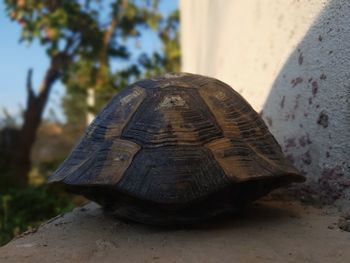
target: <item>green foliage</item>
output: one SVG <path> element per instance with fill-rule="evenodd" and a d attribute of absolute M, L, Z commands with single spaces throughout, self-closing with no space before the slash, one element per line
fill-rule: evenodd
<path fill-rule="evenodd" d="M 64 192 L 62 189 L 46 185 L 46 179 L 58 165 L 63 160 L 57 160 L 51 162 L 43 163 L 38 167 L 32 170 L 38 170 L 38 171 L 39 183 L 35 182 L 38 178 L 33 178 L 32 183 L 28 186 L 24 188 L 18 188 L 15 183 L 11 183 L 10 176 L 2 171 L 0 175 L 0 246 L 8 242 L 15 236 L 27 230 L 33 229 L 39 226 L 40 224 L 57 215 L 63 213 L 70 211 L 74 206 L 70 195 Z"/>
<path fill-rule="evenodd" d="M 127 60 L 130 56 L 130 52 L 124 41 L 130 38 L 137 38 L 141 35 L 141 31 L 147 28 L 157 29 L 163 18 L 158 10 L 159 1 L 118 0 L 105 2 L 97 0 L 87 0 L 83 1 L 73 0 L 40 1 L 26 0 L 5 0 L 7 12 L 11 19 L 18 22 L 22 28 L 22 41 L 31 42 L 37 38 L 45 48 L 49 56 L 53 58 L 58 56 L 62 57 L 59 66 L 62 81 L 66 86 L 68 98 L 64 103 L 65 108 L 72 106 L 72 109 L 67 110 L 67 115 L 72 114 L 78 104 L 83 113 L 87 110 L 100 111 L 99 105 L 104 104 L 111 91 L 123 88 L 115 85 L 115 81 L 120 82 L 117 78 L 123 78 L 128 79 L 135 71 L 125 70 L 122 74 L 111 72 L 110 59 Z M 81 101 L 85 89 L 93 88 L 99 96 L 97 96 L 97 109 L 90 109 L 82 103 L 71 105 L 77 101 Z"/>
<path fill-rule="evenodd" d="M 67 88 L 67 94 L 63 101 L 64 110 L 68 120 L 68 124 L 82 127 L 85 123 L 86 112 L 98 113 L 110 98 L 117 92 L 125 87 L 134 80 L 144 77 L 148 77 L 161 74 L 168 71 L 180 71 L 180 50 L 178 28 L 179 30 L 179 12 L 175 11 L 168 17 L 163 17 L 158 11 L 158 1 L 154 1 L 152 5 L 140 5 L 140 3 L 146 3 L 146 1 L 135 1 L 135 3 L 129 1 L 124 11 L 121 7 L 122 3 L 117 1 L 111 6 L 114 8 L 112 13 L 119 18 L 111 44 L 103 55 L 103 49 L 98 57 L 84 57 L 72 65 L 64 82 Z M 163 49 L 151 55 L 144 53 L 134 62 L 129 61 L 130 53 L 129 47 L 125 44 L 127 39 L 138 39 L 145 28 L 151 29 L 157 33 L 163 45 Z M 95 104 L 93 108 L 87 105 L 87 88 L 95 89 Z M 113 72 L 110 66 L 110 60 L 124 60 L 125 67 Z M 95 63 L 97 59 L 100 63 Z M 112 25 L 113 21 L 109 24 Z"/>
<path fill-rule="evenodd" d="M 159 1 L 133 0 L 116 0 L 112 1 L 88 0 L 5 0 L 7 15 L 22 27 L 21 41 L 29 43 L 36 40 L 44 47 L 51 60 L 51 67 L 59 73 L 59 78 L 66 87 L 66 94 L 63 104 L 68 124 L 84 127 L 87 112 L 98 112 L 105 103 L 117 92 L 136 79 L 161 74 L 168 71 L 180 71 L 179 16 L 178 10 L 165 19 L 158 10 Z M 10 184 L 10 180 L 6 174 L 0 174 L 0 244 L 4 244 L 17 234 L 29 228 L 35 227 L 42 222 L 58 214 L 70 210 L 73 206 L 68 195 L 44 185 L 30 186 L 19 189 Z M 163 49 L 150 55 L 144 53 L 134 62 L 130 61 L 131 50 L 127 44 L 129 39 L 138 40 L 144 29 L 152 30 L 157 33 L 163 45 Z M 37 167 L 37 173 L 45 180 L 56 164 Z M 94 89 L 96 96 L 96 104 L 92 108 L 88 106 L 86 98 L 89 89 Z M 124 68 L 113 71 L 110 65 L 112 60 L 126 63 Z M 0 150 L 0 155 L 9 156 L 8 151 L 3 153 Z M 14 125 L 14 121 L 9 118 L 8 122 Z"/>
<path fill-rule="evenodd" d="M 18 122 L 15 117 L 10 114 L 5 108 L 2 109 L 3 119 L 1 123 L 0 128 L 0 129 L 4 127 L 9 128 L 18 128 Z M 1 137 L 0 140 L 1 142 Z"/>
<path fill-rule="evenodd" d="M 179 38 L 179 10 L 176 10 L 168 17 L 160 31 L 160 37 L 164 44 L 164 60 L 163 64 L 166 71 L 178 72 L 180 70 L 181 60 L 181 56 Z"/>
<path fill-rule="evenodd" d="M 12 181 L 10 176 L 11 174 L 11 168 L 9 165 L 16 152 L 18 139 L 19 135 L 19 130 L 17 126 L 16 121 L 12 117 L 8 117 L 9 120 L 6 120 L 5 123 L 6 126 L 0 130 L 0 172 L 1 170 L 0 179 L 0 187 L 4 188 L 8 186 Z"/>
<path fill-rule="evenodd" d="M 57 215 L 58 214 L 66 212 L 73 208 L 73 204 L 70 200 L 67 194 L 63 194 L 54 188 L 50 188 L 45 185 L 40 186 L 30 186 L 24 189 L 11 188 L 1 192 L 0 195 L 0 246 L 6 243 L 16 235 L 28 229 L 31 229 L 36 227 L 48 219 Z"/>
<path fill-rule="evenodd" d="M 163 48 L 162 52 L 155 52 L 150 56 L 143 54 L 139 59 L 139 63 L 144 67 L 145 77 L 150 77 L 156 75 L 162 74 L 166 72 L 176 72 L 180 71 L 181 61 L 181 55 L 179 39 L 179 11 L 175 10 L 165 19 L 159 24 L 158 34 L 163 44 Z"/>
<path fill-rule="evenodd" d="M 17 21 L 22 28 L 22 32 L 21 41 L 31 42 L 35 39 L 38 39 L 42 45 L 46 47 L 48 54 L 52 56 L 69 48 L 74 44 L 76 45 L 74 53 L 83 52 L 87 48 L 92 48 L 91 51 L 96 51 L 101 34 L 98 34 L 98 26 L 96 22 L 96 17 L 98 12 L 95 8 L 87 10 L 76 1 L 64 0 L 53 1 L 17 0 L 6 0 L 7 11 L 12 20 Z M 76 41 L 74 38 L 80 38 Z"/>
<path fill-rule="evenodd" d="M 59 65 L 62 80 L 66 87 L 67 96 L 62 103 L 69 123 L 74 124 L 83 123 L 87 111 L 97 113 L 109 99 L 111 95 L 125 87 L 132 80 L 142 77 L 148 77 L 170 71 L 180 71 L 180 51 L 178 30 L 179 26 L 179 12 L 175 11 L 168 17 L 164 18 L 158 10 L 159 0 L 148 1 L 144 0 L 116 0 L 112 1 L 86 0 L 46 0 L 42 1 L 26 0 L 5 0 L 6 8 L 9 17 L 14 21 L 18 22 L 22 29 L 21 40 L 29 43 L 36 39 L 40 41 L 50 57 L 61 57 Z M 111 60 L 122 60 L 127 61 L 130 57 L 130 51 L 125 41 L 131 38 L 137 39 L 146 28 L 158 32 L 159 37 L 163 44 L 163 50 L 156 52 L 150 56 L 146 53 L 141 55 L 135 64 L 131 63 L 124 69 L 113 72 L 110 66 Z M 94 89 L 96 95 L 94 108 L 88 107 L 86 101 L 87 89 Z"/>
<path fill-rule="evenodd" d="M 179 25 L 179 12 L 175 11 L 167 18 L 162 17 L 158 9 L 159 1 L 118 0 L 106 2 L 94 0 L 77 1 L 73 0 L 37 1 L 13 0 L 5 0 L 7 11 L 12 20 L 17 21 L 22 28 L 22 41 L 30 42 L 37 38 L 44 47 L 51 58 L 62 54 L 65 62 L 61 65 L 61 74 L 62 80 L 66 87 L 66 96 L 63 102 L 64 109 L 69 123 L 75 125 L 84 122 L 87 111 L 97 113 L 110 97 L 110 96 L 125 87 L 131 80 L 141 77 L 148 77 L 170 71 L 180 71 L 180 53 L 178 29 Z M 156 52 L 150 56 L 145 53 L 138 60 L 136 65 L 131 63 L 124 69 L 113 73 L 110 65 L 111 59 L 128 61 L 130 57 L 130 51 L 125 40 L 132 38 L 136 39 L 141 36 L 141 32 L 148 28 L 158 32 L 159 37 L 163 44 L 163 50 Z M 89 88 L 94 89 L 96 95 L 94 108 L 88 107 L 86 101 L 87 92 Z"/>

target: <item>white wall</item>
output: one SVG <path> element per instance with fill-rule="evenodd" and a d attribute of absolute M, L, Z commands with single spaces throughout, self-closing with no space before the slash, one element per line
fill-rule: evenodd
<path fill-rule="evenodd" d="M 225 81 L 242 94 L 257 111 L 263 111 L 263 116 L 271 131 L 280 143 L 286 154 L 309 179 L 308 189 L 312 192 L 321 191 L 326 198 L 335 199 L 341 195 L 350 199 L 350 105 L 350 1 L 346 0 L 238 0 L 181 0 L 181 40 L 183 56 L 183 71 L 207 75 Z"/>

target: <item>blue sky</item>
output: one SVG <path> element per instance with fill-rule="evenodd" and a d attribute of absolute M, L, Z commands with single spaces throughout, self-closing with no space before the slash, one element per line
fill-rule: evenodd
<path fill-rule="evenodd" d="M 0 46 L 0 86 L 1 90 L 0 101 L 0 121 L 3 117 L 3 107 L 14 116 L 18 116 L 20 111 L 25 107 L 26 94 L 26 90 L 25 86 L 27 70 L 33 68 L 33 87 L 38 88 L 48 66 L 49 62 L 44 50 L 39 44 L 35 42 L 30 45 L 26 43 L 19 43 L 20 33 L 20 26 L 16 23 L 11 21 L 6 15 L 4 4 L 0 0 L 0 33 L 1 37 Z M 49 114 L 47 109 L 52 108 L 61 120 L 64 118 L 60 109 L 61 97 L 64 93 L 64 86 L 60 83 L 56 83 L 52 91 L 46 110 L 45 115 Z M 141 40 L 142 42 L 142 48 L 138 50 L 132 42 L 133 59 L 140 53 L 144 51 L 152 51 L 160 48 L 160 44 L 155 34 L 150 34 L 146 32 Z M 178 0 L 161 0 L 160 10 L 166 15 L 178 7 Z M 115 62 L 113 66 L 116 67 Z"/>

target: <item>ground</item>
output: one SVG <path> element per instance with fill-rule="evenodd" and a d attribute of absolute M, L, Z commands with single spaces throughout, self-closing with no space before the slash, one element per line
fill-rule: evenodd
<path fill-rule="evenodd" d="M 98 205 L 91 203 L 76 209 L 70 213 L 56 217 L 34 231 L 28 232 L 23 234 L 0 249 L 0 262 L 69 262 L 241 262 L 334 262 L 349 262 L 350 254 L 350 233 L 342 230 L 338 227 L 338 223 L 341 218 L 341 211 L 334 207 L 317 208 L 303 205 L 298 202 L 265 200 L 253 205 L 241 215 L 212 223 L 189 228 L 172 229 L 151 227 L 138 224 L 122 222 L 104 215 Z"/>

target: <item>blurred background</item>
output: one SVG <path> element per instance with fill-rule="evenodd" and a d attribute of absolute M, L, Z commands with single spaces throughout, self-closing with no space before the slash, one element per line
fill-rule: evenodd
<path fill-rule="evenodd" d="M 90 0 L 74 1 L 56 0 L 44 1 L 6 0 L 0 2 L 0 28 L 1 32 L 0 53 L 1 90 L 0 101 L 0 245 L 6 243 L 15 235 L 33 227 L 50 218 L 86 201 L 82 198 L 69 196 L 61 190 L 46 185 L 47 178 L 65 158 L 93 118 L 109 100 L 113 95 L 135 80 L 161 74 L 165 72 L 180 71 L 179 20 L 178 2 L 161 0 L 130 0 L 108 1 Z"/>
<path fill-rule="evenodd" d="M 65 158 L 96 114 L 113 95 L 135 80 L 169 72 L 183 71 L 215 77 L 229 84 L 244 97 L 263 118 L 287 157 L 307 178 L 307 182 L 282 193 L 283 197 L 288 196 L 318 205 L 332 205 L 345 204 L 350 207 L 350 41 L 350 1 L 346 0 L 249 0 L 121 0 L 117 1 L 87 0 L 52 0 L 48 1 L 20 0 L 0 0 L 0 75 L 0 221 L 0 244 L 4 244 L 15 235 L 85 202 L 83 198 L 70 196 L 60 189 L 45 185 L 47 178 Z"/>

